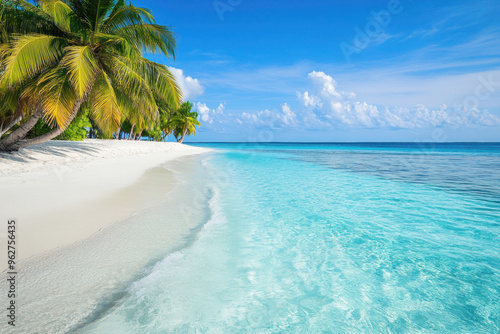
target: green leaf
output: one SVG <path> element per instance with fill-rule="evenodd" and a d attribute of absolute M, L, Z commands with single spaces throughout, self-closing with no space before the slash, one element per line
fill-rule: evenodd
<path fill-rule="evenodd" d="M 14 37 L 13 42 L 10 48 L 10 54 L 4 59 L 5 71 L 2 79 L 7 81 L 8 85 L 15 85 L 57 64 L 61 58 L 62 53 L 63 40 L 59 38 L 52 36 L 34 34 L 32 35 L 18 36 Z"/>
<path fill-rule="evenodd" d="M 167 27 L 155 24 L 133 24 L 122 27 L 115 32 L 116 34 L 125 38 L 131 43 L 137 46 L 137 47 L 145 52 L 154 53 L 158 53 L 162 52 L 166 55 L 175 59 L 175 53 L 176 43 L 174 35 Z"/>
<path fill-rule="evenodd" d="M 91 97 L 92 109 L 92 117 L 102 131 L 109 133 L 118 130 L 121 119 L 121 115 L 115 91 L 109 78 L 104 71 L 96 80 Z"/>
<path fill-rule="evenodd" d="M 64 129 L 68 126 L 71 121 L 70 117 L 77 98 L 73 88 L 69 82 L 70 74 L 62 68 L 56 68 L 43 76 L 39 81 L 40 93 L 44 98 L 43 105 L 45 112 L 44 116 L 47 122 L 52 126 L 57 125 L 59 128 Z"/>
<path fill-rule="evenodd" d="M 61 61 L 61 66 L 67 69 L 70 76 L 70 81 L 77 93 L 79 97 L 82 97 L 90 87 L 99 69 L 99 67 L 92 50 L 89 46 L 72 46 L 64 48 L 65 55 Z"/>
<path fill-rule="evenodd" d="M 59 0 L 40 0 L 40 6 L 43 11 L 52 17 L 53 21 L 57 26 L 66 31 L 69 32 L 71 31 L 71 16 L 73 13 L 72 9 L 65 3 Z"/>

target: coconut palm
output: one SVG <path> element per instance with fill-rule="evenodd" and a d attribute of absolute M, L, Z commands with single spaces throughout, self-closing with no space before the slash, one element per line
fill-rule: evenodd
<path fill-rule="evenodd" d="M 176 113 L 172 119 L 175 126 L 174 134 L 178 142 L 182 143 L 186 135 L 196 134 L 196 126 L 201 126 L 201 123 L 197 119 L 199 113 L 191 111 L 193 104 L 190 102 L 184 102 L 179 108 Z"/>
<path fill-rule="evenodd" d="M 175 128 L 175 120 L 169 116 L 171 118 L 169 118 L 164 122 L 162 124 L 162 129 L 161 127 L 162 133 L 161 141 L 167 141 L 169 136 L 174 132 Z"/>
<path fill-rule="evenodd" d="M 166 141 L 171 133 L 172 134 L 176 126 L 173 116 L 176 112 L 176 108 L 172 108 L 172 106 L 160 100 L 157 100 L 157 104 L 159 109 L 159 116 L 158 129 L 159 127 L 161 141 Z"/>
<path fill-rule="evenodd" d="M 21 126 L 0 141 L 0 150 L 13 150 L 52 139 L 62 133 L 76 115 L 84 102 L 91 106 L 91 117 L 101 130 L 110 134 L 119 128 L 122 113 L 129 115 L 139 113 L 146 119 L 155 119 L 159 113 L 155 99 L 159 97 L 167 103 L 177 106 L 181 98 L 181 92 L 167 67 L 148 60 L 143 56 L 144 52 L 164 54 L 174 58 L 175 38 L 167 27 L 156 24 L 150 11 L 127 4 L 122 0 L 40 0 L 32 4 L 24 0 L 10 1 L 2 0 L 0 35 L 3 30 L 8 37 L 1 37 L 0 58 L 3 71 L 0 75 L 0 94 L 5 94 L 12 90 L 20 89 L 19 100 L 28 100 L 23 104 L 32 106 Z M 22 140 L 27 133 L 42 116 L 54 129 L 48 133 L 30 140 Z M 3 3 L 15 3 L 15 6 L 8 6 Z"/>

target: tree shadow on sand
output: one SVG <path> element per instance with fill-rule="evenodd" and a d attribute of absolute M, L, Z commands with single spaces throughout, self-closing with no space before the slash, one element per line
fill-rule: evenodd
<path fill-rule="evenodd" d="M 77 152 L 91 156 L 100 151 L 95 146 L 88 143 L 82 142 L 56 141 L 52 141 L 43 144 L 35 145 L 19 150 L 21 151 L 8 153 L 4 152 L 0 152 L 0 161 L 6 159 L 23 163 L 38 161 L 39 159 L 30 155 L 25 154 L 26 151 L 30 151 L 37 154 L 56 156 L 64 158 L 65 157 L 69 157 L 68 153 L 73 153 Z"/>

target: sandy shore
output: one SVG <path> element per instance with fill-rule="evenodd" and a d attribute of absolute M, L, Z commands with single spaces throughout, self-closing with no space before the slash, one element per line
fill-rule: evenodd
<path fill-rule="evenodd" d="M 134 282 L 148 274 L 156 263 L 192 242 L 196 232 L 207 220 L 209 187 L 202 162 L 208 149 L 172 143 L 89 140 L 82 142 L 66 142 L 56 141 L 26 149 L 12 155 L 2 154 L 0 158 L 0 220 L 4 221 L 0 248 L 6 249 L 6 224 L 9 217 L 18 220 L 17 244 L 16 283 L 17 324 L 15 328 L 0 321 L 0 333 L 60 333 L 77 332 L 112 309 L 130 289 Z M 9 291 L 8 273 L 4 271 L 1 276 L 0 291 Z M 2 270 L 6 267 L 6 252 L 1 252 Z M 195 194 L 206 194 L 196 205 L 193 200 Z M 7 294 L 2 294 L 0 304 L 8 305 Z"/>
<path fill-rule="evenodd" d="M 164 162 L 187 155 L 206 153 L 207 149 L 174 143 L 168 143 L 104 140 L 87 140 L 82 142 L 54 141 L 31 147 L 12 154 L 0 154 L 0 220 L 6 223 L 8 219 L 15 218 L 18 222 L 18 259 L 25 259 L 74 242 L 87 238 L 102 228 L 162 199 L 167 189 L 174 182 L 171 172 L 159 166 Z M 6 227 L 0 232 L 3 245 L 6 241 Z M 2 253 L 1 264 L 2 271 L 6 266 L 6 255 Z"/>

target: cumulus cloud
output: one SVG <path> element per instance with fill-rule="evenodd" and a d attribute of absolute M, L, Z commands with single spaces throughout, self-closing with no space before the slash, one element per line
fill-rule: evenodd
<path fill-rule="evenodd" d="M 280 116 L 281 120 L 284 124 L 289 126 L 293 126 L 297 124 L 296 115 L 290 108 L 287 103 L 284 103 L 281 107 L 282 114 L 281 112 Z"/>
<path fill-rule="evenodd" d="M 321 99 L 315 96 L 311 96 L 310 97 L 309 92 L 305 91 L 304 93 L 300 93 L 299 91 L 298 95 L 299 99 L 301 99 L 303 103 L 306 107 L 310 107 L 314 108 L 318 107 L 322 107 L 322 104 Z"/>
<path fill-rule="evenodd" d="M 214 120 L 214 118 L 224 114 L 225 104 L 226 103 L 220 103 L 218 107 L 214 109 L 210 109 L 206 104 L 206 103 L 197 102 L 195 105 L 199 115 L 199 119 L 202 123 L 207 124 L 213 124 Z"/>
<path fill-rule="evenodd" d="M 169 67 L 169 69 L 174 76 L 183 93 L 183 100 L 186 101 L 190 99 L 196 98 L 204 93 L 204 87 L 200 83 L 198 79 L 193 78 L 190 76 L 185 76 L 183 71 L 184 70 L 172 67 Z"/>
<path fill-rule="evenodd" d="M 354 93 L 339 90 L 337 82 L 330 76 L 322 72 L 310 72 L 308 77 L 312 83 L 312 91 L 297 92 L 298 98 L 304 108 L 304 120 L 310 121 L 309 127 L 318 127 L 318 122 L 326 126 L 358 128 L 404 128 L 409 129 L 446 126 L 500 125 L 500 118 L 490 113 L 486 110 L 480 110 L 476 108 L 449 108 L 445 105 L 434 111 L 422 105 L 410 108 L 395 107 L 391 108 L 385 107 L 380 108 L 363 101 L 356 101 Z"/>
<path fill-rule="evenodd" d="M 429 108 L 423 105 L 419 104 L 411 108 L 405 107 L 387 107 L 374 105 L 358 99 L 355 93 L 341 90 L 338 83 L 330 76 L 322 72 L 315 71 L 307 74 L 311 84 L 308 89 L 297 93 L 299 105 L 292 108 L 288 103 L 281 104 L 279 108 L 254 111 L 238 112 L 238 110 L 226 110 L 226 103 L 221 103 L 215 108 L 201 102 L 195 103 L 204 130 L 220 132 L 233 131 L 245 131 L 252 128 L 257 129 L 294 129 L 315 130 L 348 129 L 416 129 L 443 127 L 457 127 L 490 126 L 500 125 L 500 118 L 484 110 L 472 107 L 451 108 L 444 104 L 437 108 Z"/>
<path fill-rule="evenodd" d="M 298 126 L 299 122 L 295 113 L 291 110 L 290 106 L 285 102 L 281 107 L 280 111 L 275 112 L 267 109 L 262 111 L 258 111 L 254 113 L 248 113 L 244 112 L 237 119 L 238 123 L 243 124 L 252 125 L 257 127 L 272 128 L 292 128 Z"/>

